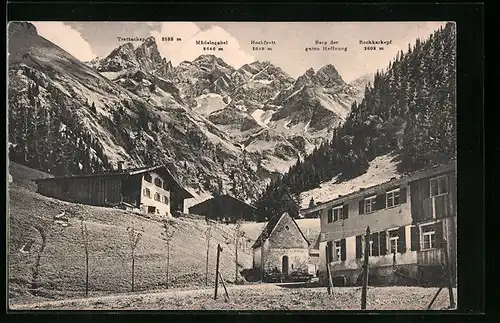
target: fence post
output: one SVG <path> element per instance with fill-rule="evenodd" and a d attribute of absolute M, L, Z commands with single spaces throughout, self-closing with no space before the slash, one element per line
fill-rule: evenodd
<path fill-rule="evenodd" d="M 444 254 L 445 267 L 446 269 L 447 275 L 447 283 L 448 287 L 450 304 L 450 308 L 454 308 L 455 306 L 453 290 L 453 285 L 451 269 L 448 252 L 448 245 L 446 239 L 443 239 L 442 246 Z"/>
<path fill-rule="evenodd" d="M 325 262 L 326 266 L 327 282 L 327 292 L 329 296 L 331 293 L 330 277 L 329 264 L 329 253 L 328 243 L 325 247 Z"/>
<path fill-rule="evenodd" d="M 169 286 L 169 272 L 170 250 L 170 241 L 168 241 L 167 244 L 167 262 L 166 279 L 166 287 L 168 290 Z"/>
<path fill-rule="evenodd" d="M 265 282 L 264 281 L 265 273 L 265 258 L 264 253 L 265 249 L 264 246 L 265 240 L 262 236 L 261 243 L 261 283 Z"/>
<path fill-rule="evenodd" d="M 366 309 L 366 305 L 367 287 L 369 274 L 368 265 L 369 256 L 370 248 L 369 244 L 370 238 L 370 230 L 369 225 L 366 230 L 365 243 L 364 261 L 363 266 L 363 283 L 361 301 L 361 309 Z"/>
<path fill-rule="evenodd" d="M 88 252 L 86 249 L 86 288 L 85 293 L 86 297 L 88 296 L 89 286 L 89 265 Z"/>
<path fill-rule="evenodd" d="M 215 275 L 215 293 L 214 297 L 215 301 L 217 298 L 218 284 L 219 276 L 219 268 L 220 252 L 222 251 L 222 247 L 221 249 L 220 244 L 218 244 L 217 249 L 216 270 Z"/>
<path fill-rule="evenodd" d="M 132 265 L 131 282 L 131 289 L 133 293 L 134 291 L 134 270 L 135 264 L 134 251 L 132 251 Z"/>
<path fill-rule="evenodd" d="M 205 286 L 208 286 L 208 276 L 209 258 L 210 243 L 211 233 L 211 224 L 212 223 L 208 222 L 208 227 L 206 232 L 207 248 L 206 258 L 205 277 Z"/>
<path fill-rule="evenodd" d="M 431 310 L 430 309 L 432 306 L 437 297 L 443 288 L 444 287 L 440 287 L 436 293 L 433 297 L 427 308 L 427 310 Z"/>
<path fill-rule="evenodd" d="M 225 284 L 224 280 L 220 272 L 219 271 L 219 275 L 224 289 L 225 290 L 226 302 L 229 301 L 229 295 L 226 287 Z"/>

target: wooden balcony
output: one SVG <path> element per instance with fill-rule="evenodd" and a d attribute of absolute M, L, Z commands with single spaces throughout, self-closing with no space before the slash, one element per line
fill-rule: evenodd
<path fill-rule="evenodd" d="M 432 266 L 441 265 L 444 260 L 443 250 L 439 249 L 429 249 L 427 250 L 422 250 L 417 253 L 417 261 L 418 265 L 425 266 Z"/>
<path fill-rule="evenodd" d="M 124 195 L 122 195 L 122 202 L 124 202 L 128 204 L 135 206 L 133 207 L 138 207 L 138 205 L 137 200 L 128 196 Z"/>
<path fill-rule="evenodd" d="M 424 217 L 422 220 L 438 219 L 446 217 L 449 215 L 450 206 L 449 205 L 449 194 L 444 194 L 442 195 L 435 196 L 423 200 L 424 210 Z"/>

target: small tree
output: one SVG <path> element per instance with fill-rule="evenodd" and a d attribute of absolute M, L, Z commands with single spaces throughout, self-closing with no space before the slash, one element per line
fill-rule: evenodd
<path fill-rule="evenodd" d="M 168 290 L 169 286 L 169 272 L 170 252 L 170 248 L 171 240 L 172 240 L 175 229 L 173 227 L 170 223 L 168 219 L 164 222 L 165 235 L 165 239 L 167 243 L 167 258 L 166 279 L 166 287 Z"/>
<path fill-rule="evenodd" d="M 208 221 L 208 226 L 206 232 L 205 231 L 207 244 L 206 263 L 205 281 L 205 285 L 208 286 L 208 269 L 209 259 L 210 241 L 212 233 L 211 231 L 212 229 L 212 225 L 209 219 Z"/>
<path fill-rule="evenodd" d="M 312 196 L 309 202 L 309 208 L 311 208 L 315 206 L 315 202 L 313 197 Z"/>
<path fill-rule="evenodd" d="M 238 219 L 236 224 L 235 241 L 235 283 L 238 282 L 239 273 L 238 266 L 238 254 L 239 242 L 242 236 L 243 237 L 244 236 L 244 232 L 241 231 L 241 226 L 243 221 L 240 217 L 240 219 Z"/>
<path fill-rule="evenodd" d="M 134 280 L 135 260 L 135 250 L 141 238 L 142 234 L 141 232 L 137 230 L 133 227 L 128 227 L 127 230 L 129 234 L 129 245 L 131 249 L 132 264 L 131 283 L 131 287 L 133 293 L 134 291 Z"/>
<path fill-rule="evenodd" d="M 83 218 L 81 218 L 81 240 L 84 247 L 86 266 L 85 265 L 86 275 L 85 296 L 88 296 L 89 284 L 89 241 L 90 243 L 89 233 L 86 225 L 83 220 Z"/>

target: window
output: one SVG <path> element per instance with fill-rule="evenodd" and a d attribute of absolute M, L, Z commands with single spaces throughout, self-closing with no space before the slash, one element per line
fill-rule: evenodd
<path fill-rule="evenodd" d="M 435 233 L 434 223 L 429 225 L 421 226 L 422 242 L 422 250 L 430 249 L 435 248 L 436 244 Z"/>
<path fill-rule="evenodd" d="M 343 208 L 342 206 L 338 206 L 338 207 L 333 208 L 333 220 L 334 222 L 339 220 L 343 218 Z"/>
<path fill-rule="evenodd" d="M 385 241 L 386 237 L 385 235 L 385 231 L 382 232 L 377 232 L 371 233 L 369 243 L 369 249 L 370 251 L 369 256 L 372 256 L 377 257 L 381 255 L 381 252 L 383 248 L 380 244 L 386 244 L 380 241 Z"/>
<path fill-rule="evenodd" d="M 334 242 L 334 259 L 336 260 L 340 260 L 341 258 L 341 249 L 342 251 L 341 245 L 341 241 L 339 240 Z"/>
<path fill-rule="evenodd" d="M 375 208 L 376 196 L 372 196 L 365 199 L 365 213 L 375 212 Z"/>
<path fill-rule="evenodd" d="M 400 190 L 398 189 L 394 190 L 393 190 L 386 193 L 386 206 L 389 208 L 400 204 Z"/>
<path fill-rule="evenodd" d="M 150 189 L 149 188 L 145 188 L 143 191 L 143 195 L 147 197 L 151 198 L 151 197 Z"/>
<path fill-rule="evenodd" d="M 333 207 L 333 208 L 328 210 L 328 223 L 330 223 L 343 219 L 343 206 L 336 206 L 338 207 Z"/>
<path fill-rule="evenodd" d="M 391 253 L 398 252 L 399 232 L 399 228 L 397 229 L 389 230 L 388 233 L 389 247 L 390 249 L 389 250 Z"/>
<path fill-rule="evenodd" d="M 154 214 L 156 210 L 157 209 L 153 206 L 148 206 L 148 213 L 150 213 Z"/>
<path fill-rule="evenodd" d="M 156 192 L 154 196 L 154 200 L 156 201 L 160 201 L 160 194 Z"/>
<path fill-rule="evenodd" d="M 157 187 L 161 188 L 162 186 L 162 180 L 158 178 L 155 178 L 154 182 Z"/>
<path fill-rule="evenodd" d="M 374 254 L 374 242 L 375 241 L 371 240 L 369 242 L 369 256 L 373 256 Z"/>
<path fill-rule="evenodd" d="M 446 175 L 430 179 L 430 195 L 431 197 L 440 195 L 448 193 L 448 184 L 447 177 Z"/>
<path fill-rule="evenodd" d="M 152 182 L 152 176 L 149 174 L 145 174 L 144 176 L 144 180 L 150 183 Z"/>
<path fill-rule="evenodd" d="M 164 181 L 162 186 L 164 190 L 168 190 L 168 185 L 166 181 Z"/>
<path fill-rule="evenodd" d="M 169 202 L 169 198 L 167 196 L 163 196 L 163 202 L 164 204 L 168 204 Z"/>

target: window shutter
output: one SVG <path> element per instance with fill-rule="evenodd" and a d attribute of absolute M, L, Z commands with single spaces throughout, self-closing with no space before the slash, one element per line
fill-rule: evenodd
<path fill-rule="evenodd" d="M 380 255 L 379 250 L 379 234 L 378 232 L 371 234 L 371 238 L 373 242 L 373 252 L 372 256 L 378 256 Z"/>
<path fill-rule="evenodd" d="M 386 255 L 387 253 L 387 244 L 386 231 L 383 231 L 379 232 L 380 250 L 380 255 Z"/>
<path fill-rule="evenodd" d="M 422 195 L 427 198 L 430 197 L 430 179 L 428 178 L 419 183 Z"/>
<path fill-rule="evenodd" d="M 329 223 L 333 222 L 333 209 L 330 208 L 328 211 L 327 220 L 328 224 Z"/>
<path fill-rule="evenodd" d="M 362 237 L 363 236 L 360 235 L 356 236 L 356 259 L 360 259 L 362 256 L 362 251 L 363 253 L 362 246 Z"/>
<path fill-rule="evenodd" d="M 405 187 L 401 187 L 400 190 L 399 196 L 400 204 L 403 204 L 407 202 L 407 188 Z"/>
<path fill-rule="evenodd" d="M 327 244 L 327 258 L 328 262 L 331 262 L 333 259 L 333 245 L 332 241 L 329 241 Z"/>
<path fill-rule="evenodd" d="M 365 200 L 363 199 L 359 201 L 359 214 L 364 214 L 365 206 Z"/>
<path fill-rule="evenodd" d="M 346 239 L 344 238 L 345 239 L 341 239 L 340 244 L 341 242 L 341 261 L 345 261 L 346 259 Z"/>
<path fill-rule="evenodd" d="M 384 209 L 386 206 L 386 194 L 384 193 L 377 195 L 376 200 L 375 209 L 378 210 Z"/>
<path fill-rule="evenodd" d="M 406 251 L 406 236 L 405 231 L 406 231 L 404 226 L 403 226 L 399 228 L 399 234 L 398 245 L 398 249 L 400 253 L 405 253 Z"/>
<path fill-rule="evenodd" d="M 438 222 L 434 224 L 435 235 L 436 239 L 436 244 L 437 248 L 441 248 L 443 244 L 442 243 L 444 237 L 443 234 L 443 224 L 442 222 Z"/>
<path fill-rule="evenodd" d="M 417 226 L 412 226 L 411 229 L 411 250 L 414 251 L 420 251 L 420 240 L 419 227 Z"/>
<path fill-rule="evenodd" d="M 349 206 L 348 204 L 344 204 L 343 207 L 343 219 L 347 219 L 348 218 L 348 214 Z"/>

